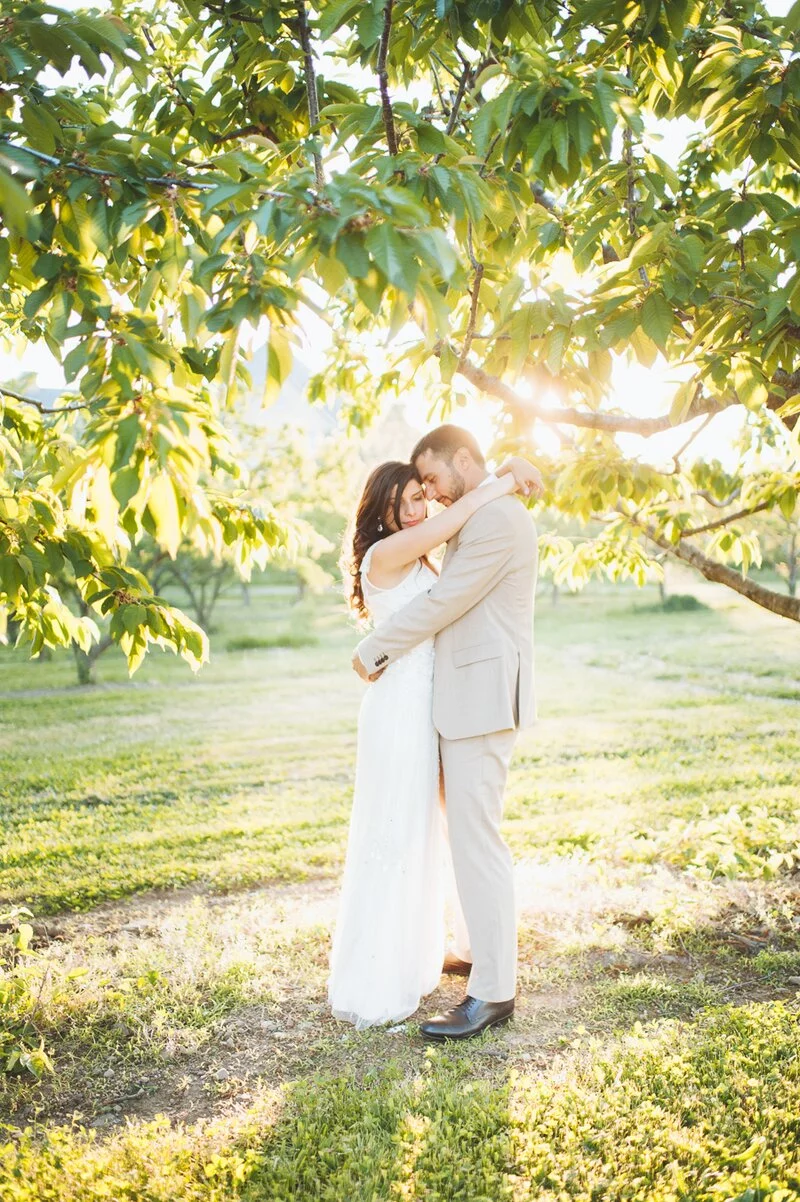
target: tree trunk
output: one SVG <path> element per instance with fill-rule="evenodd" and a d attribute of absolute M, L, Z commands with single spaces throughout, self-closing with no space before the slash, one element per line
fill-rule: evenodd
<path fill-rule="evenodd" d="M 96 684 L 96 677 L 95 673 L 96 663 L 96 658 L 86 653 L 74 643 L 72 644 L 76 664 L 78 679 L 78 683 L 82 686 L 92 685 Z"/>

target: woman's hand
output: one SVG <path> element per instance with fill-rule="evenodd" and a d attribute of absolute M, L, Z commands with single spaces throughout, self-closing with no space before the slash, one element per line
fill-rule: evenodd
<path fill-rule="evenodd" d="M 539 469 L 527 460 L 518 456 L 511 456 L 498 468 L 496 473 L 499 477 L 508 473 L 512 474 L 517 486 L 516 490 L 526 496 L 540 497 L 544 491 L 544 481 Z"/>

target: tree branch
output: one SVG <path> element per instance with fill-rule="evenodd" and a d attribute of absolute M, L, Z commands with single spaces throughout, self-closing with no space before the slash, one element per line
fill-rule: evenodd
<path fill-rule="evenodd" d="M 714 415 L 733 405 L 741 403 L 735 394 L 720 401 L 697 392 L 688 411 L 679 423 L 673 423 L 669 413 L 649 418 L 642 418 L 619 414 L 541 406 L 535 401 L 521 396 L 501 379 L 491 375 L 467 359 L 458 363 L 456 370 L 483 392 L 496 397 L 515 409 L 543 421 L 556 424 L 565 424 L 612 433 L 631 433 L 647 437 L 670 429 L 674 429 L 702 415 Z M 786 401 L 783 391 L 792 393 L 800 391 L 800 370 L 791 374 L 779 369 L 773 377 L 773 384 L 783 390 L 780 394 L 770 393 L 766 406 L 774 412 Z M 791 430 L 799 415 L 792 415 L 781 420 Z"/>
<path fill-rule="evenodd" d="M 456 370 L 461 370 L 469 352 L 476 326 L 480 287 L 484 273 L 484 264 L 476 259 L 473 248 L 472 237 L 472 223 L 470 219 L 467 229 L 467 242 L 469 257 L 475 273 L 471 293 L 470 313 L 463 346 L 458 362 Z"/>
<path fill-rule="evenodd" d="M 711 412 L 706 418 L 689 436 L 681 447 L 673 454 L 673 461 L 676 472 L 680 467 L 680 459 L 691 444 L 706 427 L 715 415 Z"/>
<path fill-rule="evenodd" d="M 73 160 L 63 161 L 55 157 L 27 146 L 21 146 L 11 142 L 7 136 L 0 135 L 0 142 L 4 142 L 13 149 L 26 153 L 37 160 L 58 169 L 75 171 L 80 174 L 110 179 L 120 179 L 127 183 L 138 182 L 159 186 L 205 190 L 211 190 L 218 185 L 214 183 L 207 183 L 175 177 L 141 177 L 138 181 L 114 171 L 93 167 Z"/>
<path fill-rule="evenodd" d="M 457 84 L 460 82 L 460 76 L 450 67 L 439 56 L 433 52 L 431 52 L 431 58 L 440 65 L 442 69 L 447 71 L 453 78 Z M 407 21 L 411 18 L 406 17 Z"/>
<path fill-rule="evenodd" d="M 647 437 L 674 427 L 669 414 L 648 418 L 641 418 L 620 414 L 584 411 L 573 408 L 548 407 L 540 405 L 535 401 L 521 396 L 502 380 L 488 373 L 467 359 L 455 369 L 483 392 L 496 397 L 516 409 L 540 420 L 556 424 L 567 424 L 584 428 L 601 430 L 611 433 L 621 432 L 638 434 Z M 720 412 L 725 407 L 710 398 L 700 398 L 693 405 L 684 422 L 702 414 Z"/>
<path fill-rule="evenodd" d="M 93 167 L 86 164 L 73 161 L 62 161 L 55 157 L 26 146 L 20 146 L 9 141 L 7 137 L 0 135 L 0 142 L 4 142 L 14 149 L 25 153 L 55 169 L 71 170 L 84 175 L 108 179 L 118 179 L 127 184 L 146 184 L 163 187 L 205 191 L 213 190 L 219 185 L 214 182 L 206 182 L 178 177 L 144 177 L 134 178 L 114 171 Z M 277 199 L 294 200 L 291 194 L 268 189 L 260 189 L 259 196 Z M 220 139 L 224 141 L 224 136 L 220 134 Z"/>
<path fill-rule="evenodd" d="M 696 495 L 699 495 L 711 505 L 717 508 L 721 509 L 725 508 L 740 496 L 741 488 L 736 488 L 728 497 L 722 500 L 716 499 L 711 493 L 706 490 L 698 490 Z"/>
<path fill-rule="evenodd" d="M 394 121 L 394 117 L 388 87 L 388 79 L 386 64 L 391 31 L 393 0 L 386 0 L 384 11 L 384 23 L 378 50 L 377 69 L 381 102 L 382 116 L 390 155 L 396 156 L 398 152 L 398 145 Z"/>
<path fill-rule="evenodd" d="M 736 520 L 750 516 L 772 507 L 773 502 L 765 501 L 751 508 L 745 508 L 727 516 L 701 526 L 686 529 L 681 531 L 681 538 L 692 536 L 711 531 L 728 525 Z"/>
<path fill-rule="evenodd" d="M 633 515 L 625 513 L 626 517 L 646 534 L 649 539 L 671 555 L 695 568 L 709 581 L 722 584 L 763 608 L 789 620 L 800 622 L 800 598 L 796 598 L 767 589 L 734 569 L 710 559 L 695 547 L 683 543 L 673 544 L 657 534 L 654 529 Z"/>
<path fill-rule="evenodd" d="M 196 111 L 193 103 L 184 93 L 174 74 L 168 65 L 164 62 L 163 66 L 171 85 L 181 101 L 193 116 L 195 116 Z M 155 56 L 157 53 L 157 48 L 154 42 L 147 26 L 143 24 L 142 31 L 149 46 Z"/>
<path fill-rule="evenodd" d="M 33 406 L 44 415 L 55 413 L 71 412 L 77 410 L 91 408 L 88 402 L 77 402 L 73 404 L 61 407 L 54 407 L 50 408 L 46 406 L 41 402 L 37 400 L 18 393 L 0 384 L 0 395 L 5 395 L 19 402 Z"/>
<path fill-rule="evenodd" d="M 468 69 L 465 69 L 460 79 L 455 99 L 450 114 L 445 132 L 448 136 L 451 135 L 455 127 L 461 103 L 462 103 L 470 73 Z"/>
<path fill-rule="evenodd" d="M 263 22 L 261 18 L 235 13 L 231 13 L 225 8 L 221 8 L 205 2 L 204 0 L 203 7 L 207 10 L 223 17 L 229 21 L 237 21 L 246 23 L 257 24 L 263 28 Z"/>
<path fill-rule="evenodd" d="M 296 8 L 298 16 L 300 42 L 303 52 L 305 81 L 306 85 L 310 129 L 313 136 L 319 125 L 319 109 L 314 65 L 310 33 L 305 5 L 305 0 L 297 0 Z M 317 150 L 312 153 L 317 189 L 321 190 L 325 183 L 321 157 Z"/>
<path fill-rule="evenodd" d="M 629 234 L 634 242 L 638 236 L 638 206 L 636 202 L 635 178 L 633 168 L 633 132 L 630 124 L 626 122 L 623 131 L 623 157 L 626 168 L 626 209 L 628 221 Z M 633 59 L 633 46 L 629 42 L 628 53 L 628 61 L 625 73 L 629 81 L 633 83 L 632 63 Z M 649 279 L 645 266 L 640 266 L 638 271 L 645 288 L 649 288 Z"/>
<path fill-rule="evenodd" d="M 261 136 L 266 138 L 274 144 L 278 146 L 279 140 L 273 130 L 263 124 L 254 123 L 220 134 L 209 134 L 209 140 L 215 144 L 219 144 L 239 138 L 251 136 Z"/>

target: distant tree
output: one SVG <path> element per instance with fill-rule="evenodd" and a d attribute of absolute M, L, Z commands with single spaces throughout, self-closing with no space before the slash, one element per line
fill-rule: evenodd
<path fill-rule="evenodd" d="M 795 515 L 788 519 L 781 514 L 768 515 L 759 524 L 759 539 L 763 549 L 764 565 L 774 569 L 777 574 L 784 579 L 790 597 L 797 597 L 800 583 L 800 521 Z"/>
<path fill-rule="evenodd" d="M 290 423 L 274 429 L 266 429 L 234 415 L 230 422 L 248 474 L 248 487 L 244 498 L 255 503 L 268 496 L 279 512 L 306 531 L 303 548 L 290 546 L 276 553 L 273 564 L 291 569 L 298 582 L 298 596 L 302 598 L 307 588 L 316 590 L 327 586 L 337 574 L 341 539 L 354 505 L 354 490 L 364 473 L 358 438 L 339 433 L 313 439 L 299 427 Z"/>

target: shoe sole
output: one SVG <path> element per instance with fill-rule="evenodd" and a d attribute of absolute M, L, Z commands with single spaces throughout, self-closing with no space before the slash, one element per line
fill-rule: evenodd
<path fill-rule="evenodd" d="M 422 1033 L 424 1039 L 435 1042 L 443 1042 L 464 1040 L 475 1037 L 490 1027 L 502 1025 L 508 1022 L 513 1017 L 513 1013 L 490 1021 L 481 1026 L 478 1030 L 463 1035 Z"/>

